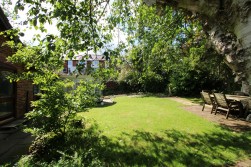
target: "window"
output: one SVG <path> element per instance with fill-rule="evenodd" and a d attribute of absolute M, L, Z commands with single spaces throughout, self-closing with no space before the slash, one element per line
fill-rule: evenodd
<path fill-rule="evenodd" d="M 68 62 L 68 66 L 70 69 L 73 65 L 73 63 L 70 59 Z"/>
<path fill-rule="evenodd" d="M 92 67 L 94 68 L 98 68 L 99 66 L 99 61 L 98 60 L 94 60 L 92 63 Z"/>
<path fill-rule="evenodd" d="M 0 120 L 14 115 L 15 107 L 15 85 L 14 83 L 10 83 L 8 79 L 7 78 L 10 74 L 14 72 L 15 71 L 4 64 L 0 63 Z"/>

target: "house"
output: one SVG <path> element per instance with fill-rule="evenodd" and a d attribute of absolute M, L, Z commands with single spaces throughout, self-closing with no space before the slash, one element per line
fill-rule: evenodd
<path fill-rule="evenodd" d="M 65 60 L 64 65 L 63 73 L 69 74 L 75 71 L 78 64 L 81 63 L 84 65 L 84 69 L 83 67 L 82 71 L 84 75 L 87 69 L 95 69 L 93 70 L 100 68 L 106 68 L 107 66 L 105 56 L 101 55 L 88 54 L 88 58 L 86 58 L 82 55 L 80 55 L 76 56 L 73 60 Z"/>
<path fill-rule="evenodd" d="M 18 118 L 22 118 L 27 111 L 28 113 L 30 106 L 30 102 L 33 98 L 33 86 L 31 82 L 29 81 L 20 81 L 16 83 L 10 83 L 6 78 L 9 74 L 13 73 L 17 73 L 21 72 L 23 69 L 22 65 L 12 64 L 6 61 L 6 57 L 11 56 L 13 52 L 10 48 L 6 46 L 2 46 L 2 45 L 5 41 L 10 40 L 1 35 L 0 38 L 0 125 L 2 125 Z M 2 9 L 0 7 L 0 31 L 3 31 L 11 29 L 12 27 L 9 22 Z"/>

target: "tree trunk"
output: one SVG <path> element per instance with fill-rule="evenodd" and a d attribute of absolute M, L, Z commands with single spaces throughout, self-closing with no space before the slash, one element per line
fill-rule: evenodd
<path fill-rule="evenodd" d="M 233 71 L 236 75 L 236 81 L 241 82 L 242 84 L 242 91 L 249 94 L 251 93 L 251 15 L 250 11 L 251 7 L 251 0 L 145 0 L 145 3 L 151 5 L 155 3 L 161 7 L 166 5 L 171 6 L 175 8 L 181 8 L 198 15 L 204 23 L 203 26 L 216 50 L 225 57 L 225 61 L 228 65 Z"/>

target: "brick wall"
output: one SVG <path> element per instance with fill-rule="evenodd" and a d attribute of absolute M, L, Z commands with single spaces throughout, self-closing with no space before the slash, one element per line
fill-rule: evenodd
<path fill-rule="evenodd" d="M 29 81 L 20 81 L 15 84 L 16 85 L 15 92 L 16 96 L 15 103 L 16 104 L 15 109 L 15 117 L 18 118 L 23 117 L 24 113 L 30 110 L 30 101 L 33 100 L 33 86 L 31 82 Z M 7 56 L 11 56 L 12 52 L 12 51 L 9 47 L 5 46 L 2 46 L 2 43 L 6 40 L 4 37 L 0 36 L 0 62 L 3 63 L 4 63 L 12 67 L 18 73 L 22 71 L 23 69 L 23 67 L 19 65 L 13 64 L 6 62 L 6 58 Z"/>

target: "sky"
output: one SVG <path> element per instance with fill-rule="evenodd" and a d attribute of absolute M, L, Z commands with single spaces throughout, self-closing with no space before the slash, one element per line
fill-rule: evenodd
<path fill-rule="evenodd" d="M 24 11 L 19 11 L 18 16 L 20 17 L 16 20 L 12 20 L 14 19 L 9 18 L 11 23 L 14 28 L 20 28 L 21 32 L 24 32 L 24 37 L 21 37 L 21 41 L 28 43 L 32 45 L 36 45 L 36 43 L 32 42 L 32 39 L 35 34 L 40 34 L 42 37 L 46 35 L 46 34 L 34 29 L 35 28 L 28 28 L 29 26 L 29 24 L 23 24 L 27 18 L 27 9 L 26 7 Z M 113 38 L 112 42 L 107 45 L 109 45 L 111 49 L 116 48 L 119 42 L 125 42 L 126 44 L 126 35 L 127 34 L 123 33 L 118 27 L 114 29 L 113 34 Z M 47 23 L 45 25 L 46 30 L 47 28 L 48 33 L 58 35 L 59 33 L 56 26 L 55 21 L 53 25 L 52 23 L 51 25 Z M 7 6 L 9 11 L 14 11 L 15 3 L 16 5 L 17 0 L 11 0 L 12 4 L 12 5 Z M 107 7 L 107 11 L 106 14 L 109 14 L 111 10 L 111 5 L 110 3 Z M 103 52 L 103 50 L 101 50 L 96 53 L 98 54 L 102 54 Z M 93 51 L 89 51 L 89 53 L 93 54 Z M 114 1 L 112 0 L 109 2 L 111 3 Z M 103 24 L 103 21 L 101 21 L 101 24 Z"/>

